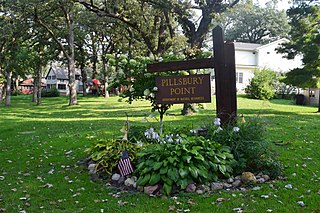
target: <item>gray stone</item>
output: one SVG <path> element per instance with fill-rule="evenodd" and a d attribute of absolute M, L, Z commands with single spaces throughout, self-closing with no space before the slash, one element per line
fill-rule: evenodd
<path fill-rule="evenodd" d="M 204 194 L 204 191 L 199 189 L 195 191 L 197 192 L 195 193 L 200 194 Z"/>
<path fill-rule="evenodd" d="M 156 185 L 152 186 L 148 186 L 144 187 L 144 193 L 151 195 L 149 194 L 155 194 L 158 190 L 159 192 L 160 186 L 159 185 Z"/>
<path fill-rule="evenodd" d="M 218 182 L 213 182 L 215 183 L 211 183 L 211 190 L 215 191 L 213 190 L 219 190 L 223 189 L 223 184 Z"/>
<path fill-rule="evenodd" d="M 234 181 L 234 179 L 230 177 L 230 178 L 227 179 L 227 183 L 232 184 Z"/>
<path fill-rule="evenodd" d="M 99 180 L 99 175 L 95 173 L 94 174 L 90 174 L 90 179 L 94 182 L 98 180 Z"/>
<path fill-rule="evenodd" d="M 241 175 L 239 175 L 234 178 L 236 180 L 241 180 Z"/>
<path fill-rule="evenodd" d="M 255 181 L 258 183 L 264 183 L 265 181 L 265 179 L 264 178 L 260 178 Z"/>
<path fill-rule="evenodd" d="M 227 183 L 223 183 L 223 187 L 227 189 L 232 187 L 232 184 Z"/>
<path fill-rule="evenodd" d="M 267 175 L 262 175 L 262 178 L 266 179 L 265 180 L 265 181 L 269 181 L 270 179 L 271 178 Z"/>
<path fill-rule="evenodd" d="M 198 189 L 203 191 L 204 192 L 209 192 L 210 191 L 210 187 L 206 185 L 202 184 L 203 185 L 198 186 Z"/>
<path fill-rule="evenodd" d="M 235 180 L 232 184 L 233 187 L 236 188 L 240 187 L 242 184 L 241 180 L 239 179 L 237 180 Z"/>
<path fill-rule="evenodd" d="M 186 192 L 195 192 L 197 187 L 196 186 L 196 185 L 192 183 L 193 184 L 189 184 L 186 188 Z"/>
<path fill-rule="evenodd" d="M 89 164 L 88 169 L 89 170 L 89 174 L 94 174 L 96 172 L 96 168 L 97 164 Z"/>
<path fill-rule="evenodd" d="M 113 174 L 111 179 L 114 181 L 119 181 L 120 177 L 121 177 L 120 174 L 115 173 Z"/>
<path fill-rule="evenodd" d="M 124 183 L 124 185 L 131 187 L 131 186 L 135 187 L 136 186 L 136 182 L 131 178 L 127 178 Z"/>
<path fill-rule="evenodd" d="M 123 176 L 122 175 L 118 181 L 118 184 L 123 184 L 125 180 L 125 177 Z"/>

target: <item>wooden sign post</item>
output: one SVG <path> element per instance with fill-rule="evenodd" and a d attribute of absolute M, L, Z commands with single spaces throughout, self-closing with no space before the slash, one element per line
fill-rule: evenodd
<path fill-rule="evenodd" d="M 216 99 L 217 115 L 221 120 L 222 124 L 224 124 L 235 121 L 237 114 L 236 84 L 235 62 L 235 58 L 234 43 L 224 43 L 223 32 L 222 28 L 218 26 L 213 29 L 213 50 L 214 58 L 200 59 L 189 60 L 185 61 L 163 62 L 156 63 L 147 65 L 148 72 L 162 72 L 171 71 L 186 70 L 195 69 L 214 68 L 215 76 Z"/>

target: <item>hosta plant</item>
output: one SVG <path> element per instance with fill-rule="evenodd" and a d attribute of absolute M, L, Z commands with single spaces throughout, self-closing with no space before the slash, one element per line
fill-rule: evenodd
<path fill-rule="evenodd" d="M 137 144 L 129 142 L 130 141 L 124 140 L 102 139 L 101 139 L 94 143 L 95 144 L 91 147 L 86 149 L 85 152 L 88 153 L 92 160 L 96 161 L 99 169 L 103 169 L 106 173 L 111 174 L 114 172 L 117 167 L 117 165 L 119 161 L 123 151 L 126 149 L 128 151 L 131 162 L 135 162 L 137 153 L 139 148 Z"/>
<path fill-rule="evenodd" d="M 149 185 L 162 184 L 164 192 L 169 195 L 171 192 L 174 185 L 178 186 L 181 189 L 185 189 L 189 183 L 204 183 L 217 180 L 220 177 L 229 177 L 232 171 L 232 166 L 234 162 L 234 158 L 227 146 L 223 146 L 213 141 L 208 140 L 202 137 L 192 137 L 182 136 L 182 141 L 178 142 L 170 142 L 148 146 L 143 150 L 138 153 L 139 163 L 137 167 L 137 173 L 140 175 L 136 184 L 142 186 Z"/>

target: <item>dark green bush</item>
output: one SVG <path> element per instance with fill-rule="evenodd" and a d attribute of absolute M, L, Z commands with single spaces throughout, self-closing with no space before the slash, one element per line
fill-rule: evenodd
<path fill-rule="evenodd" d="M 54 87 L 52 88 L 48 91 L 44 89 L 41 91 L 41 96 L 44 97 L 59 97 L 60 95 L 60 93 L 57 88 Z"/>
<path fill-rule="evenodd" d="M 266 99 L 271 99 L 275 96 L 276 84 L 278 82 L 276 73 L 274 71 L 267 69 L 263 69 L 261 70 L 255 70 L 254 73 L 254 77 L 250 80 L 249 84 L 245 89 L 245 91 L 249 97 L 257 99 L 265 100 Z"/>
<path fill-rule="evenodd" d="M 230 148 L 226 146 L 222 146 L 214 141 L 208 140 L 202 137 L 193 136 L 193 137 L 182 136 L 182 143 L 172 143 L 154 144 L 149 146 L 138 153 L 139 161 L 137 168 L 137 173 L 140 175 L 137 182 L 138 185 L 143 186 L 148 185 L 163 184 L 163 189 L 166 194 L 170 194 L 174 185 L 178 186 L 182 189 L 185 189 L 189 183 L 204 183 L 217 180 L 220 177 L 229 177 L 232 173 L 232 166 L 234 162 L 233 156 L 230 152 Z"/>
<path fill-rule="evenodd" d="M 235 167 L 235 171 L 238 175 L 244 171 L 250 171 L 255 173 L 262 172 L 268 174 L 272 177 L 276 177 L 280 175 L 282 171 L 283 167 L 281 163 L 277 158 L 277 154 L 275 150 L 274 144 L 273 144 L 265 138 L 266 132 L 264 125 L 260 119 L 256 118 L 247 119 L 247 122 L 238 124 L 239 131 L 235 131 L 235 126 L 231 125 L 224 126 L 223 130 L 217 131 L 217 125 L 208 125 L 208 131 L 207 138 L 215 141 L 223 145 L 231 147 L 232 152 L 237 162 L 237 166 Z"/>

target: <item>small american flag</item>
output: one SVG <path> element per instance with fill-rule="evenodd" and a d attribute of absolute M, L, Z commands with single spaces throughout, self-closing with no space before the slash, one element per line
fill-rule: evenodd
<path fill-rule="evenodd" d="M 122 154 L 121 158 L 118 164 L 118 168 L 120 172 L 121 176 L 125 176 L 132 173 L 133 172 L 133 168 L 130 161 L 128 152 L 126 151 L 128 150 L 124 150 Z"/>

